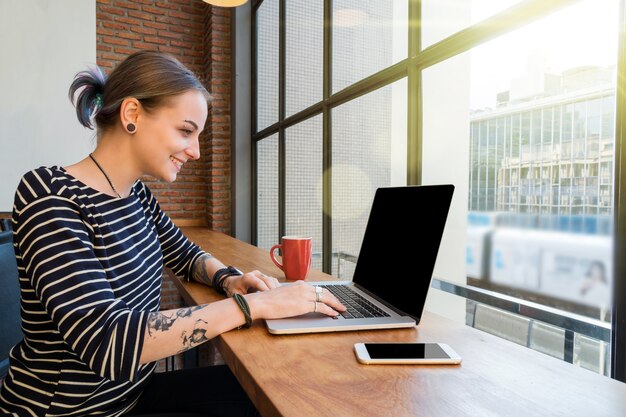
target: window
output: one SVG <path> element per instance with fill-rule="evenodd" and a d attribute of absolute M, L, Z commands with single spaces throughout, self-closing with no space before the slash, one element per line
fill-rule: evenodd
<path fill-rule="evenodd" d="M 322 180 L 323 174 L 322 147 L 322 117 L 318 115 L 286 129 L 285 134 L 285 181 L 286 187 L 285 206 L 285 235 L 304 235 L 312 237 L 313 251 L 311 268 L 322 270 L 322 222 L 323 218 L 322 203 Z"/>
<path fill-rule="evenodd" d="M 285 61 L 285 81 L 286 85 L 285 102 L 287 117 L 321 101 L 323 92 L 323 2 L 317 1 L 289 1 L 284 3 L 286 8 Z"/>
<path fill-rule="evenodd" d="M 391 2 L 384 0 L 371 0 L 366 2 L 359 0 L 333 0 L 332 5 L 332 77 L 331 81 L 333 92 L 337 92 L 402 60 L 406 59 L 407 55 L 408 27 L 408 1 L 398 0 Z"/>
<path fill-rule="evenodd" d="M 332 261 L 332 270 L 334 275 L 341 275 L 342 279 L 351 279 L 355 263 L 347 260 L 357 258 L 376 187 L 406 185 L 406 93 L 407 87 L 405 78 L 393 83 L 336 107 L 332 111 L 332 143 L 331 152 L 333 164 L 331 169 L 332 177 L 331 195 L 332 199 L 331 221 L 333 256 Z"/>
<path fill-rule="evenodd" d="M 256 13 L 257 25 L 257 42 L 255 51 L 257 59 L 256 64 L 257 71 L 256 120 L 256 126 L 259 131 L 278 121 L 279 91 L 279 72 L 278 68 L 279 60 L 279 50 L 278 12 L 279 0 L 266 0 L 261 4 Z"/>
<path fill-rule="evenodd" d="M 615 212 L 615 205 L 621 147 L 619 108 L 618 51 L 623 0 L 557 2 L 533 0 L 480 0 L 332 1 L 266 0 L 255 3 L 255 24 L 255 147 L 256 245 L 269 249 L 284 233 L 314 235 L 314 267 L 345 279 L 351 279 L 375 188 L 389 185 L 453 183 L 457 186 L 434 276 L 471 295 L 474 289 L 486 290 L 493 297 L 511 296 L 520 305 L 537 304 L 545 312 L 559 311 L 585 329 L 558 328 L 555 319 L 543 321 L 523 316 L 517 323 L 527 323 L 524 337 L 493 332 L 550 355 L 606 375 L 626 380 L 626 342 L 615 338 L 614 318 L 623 316 L 623 305 L 612 305 L 613 288 L 623 288 L 614 272 L 626 267 L 614 254 L 624 250 L 614 238 L 616 228 L 626 220 L 626 213 Z M 476 312 L 495 318 L 484 299 L 447 296 L 435 284 L 426 308 L 489 331 Z M 409 25 L 409 16 L 421 16 L 420 25 Z M 497 313 L 504 321 L 511 315 Z"/>

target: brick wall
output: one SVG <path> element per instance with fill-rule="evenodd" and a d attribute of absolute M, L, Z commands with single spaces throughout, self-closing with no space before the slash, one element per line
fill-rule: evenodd
<path fill-rule="evenodd" d="M 210 227 L 217 230 L 230 230 L 230 193 L 231 157 L 230 153 L 231 139 L 231 44 L 230 32 L 231 10 L 224 8 L 211 8 L 212 12 L 206 14 L 204 43 L 206 47 L 204 67 L 208 78 L 208 89 L 213 97 L 208 118 L 211 126 L 209 134 L 210 153 L 205 153 L 208 165 L 208 200 L 207 219 Z"/>
<path fill-rule="evenodd" d="M 207 125 L 200 139 L 201 159 L 187 163 L 174 183 L 163 183 L 150 178 L 143 178 L 168 215 L 179 225 L 205 225 L 215 230 L 230 233 L 230 94 L 231 88 L 230 9 L 214 8 L 199 0 L 97 0 L 96 18 L 97 50 L 97 64 L 108 72 L 127 55 L 139 50 L 157 50 L 171 53 L 198 75 L 213 98 L 209 108 Z M 164 274 L 162 293 L 162 309 L 168 309 L 182 306 L 182 300 L 170 279 Z M 208 345 L 201 354 L 201 360 L 211 353 L 212 348 Z"/>
<path fill-rule="evenodd" d="M 162 183 L 146 178 L 146 182 L 156 196 L 164 210 L 179 224 L 206 225 L 213 229 L 230 233 L 230 96 L 231 84 L 230 61 L 230 9 L 214 8 L 199 0 L 97 0 L 96 30 L 97 36 L 97 62 L 105 71 L 109 71 L 128 54 L 143 49 L 164 51 L 172 54 L 197 74 L 214 98 L 209 108 L 207 126 L 200 139 L 201 155 L 200 160 L 187 163 L 174 183 Z"/>

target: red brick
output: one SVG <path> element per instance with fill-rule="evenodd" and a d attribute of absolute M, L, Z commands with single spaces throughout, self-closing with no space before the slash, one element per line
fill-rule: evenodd
<path fill-rule="evenodd" d="M 102 39 L 103 42 L 109 44 L 124 46 L 128 45 L 129 43 L 127 40 L 112 36 L 104 36 Z"/>
<path fill-rule="evenodd" d="M 183 35 L 179 33 L 174 33 L 168 30 L 159 30 L 158 32 L 158 36 L 160 37 L 176 39 L 182 39 L 183 37 Z"/>
<path fill-rule="evenodd" d="M 168 12 L 167 11 L 165 7 L 159 5 L 158 7 L 147 6 L 143 6 L 142 10 L 145 12 L 154 14 L 155 15 L 164 15 Z"/>
<path fill-rule="evenodd" d="M 104 5 L 99 7 L 100 12 L 104 14 L 121 16 L 125 15 L 125 11 L 119 8 Z"/>
<path fill-rule="evenodd" d="M 127 32 L 119 32 L 115 35 L 117 36 L 124 39 L 133 40 L 138 40 L 142 38 L 142 36 L 135 33 Z"/>
<path fill-rule="evenodd" d="M 157 30 L 152 28 L 147 28 L 143 26 L 134 26 L 129 29 L 133 32 L 142 34 L 147 35 L 155 35 L 157 34 Z"/>
<path fill-rule="evenodd" d="M 115 35 L 115 31 L 114 30 L 101 27 L 97 27 L 96 30 L 97 35 L 108 36 L 113 36 Z"/>
<path fill-rule="evenodd" d="M 149 21 L 152 21 L 156 18 L 152 14 L 138 11 L 129 11 L 128 14 L 130 17 L 134 17 L 138 19 Z"/>
<path fill-rule="evenodd" d="M 164 23 L 154 22 L 145 22 L 144 21 L 143 26 L 152 28 L 157 29 L 168 29 L 168 25 Z"/>
<path fill-rule="evenodd" d="M 162 2 L 164 1 L 157 1 L 156 4 L 156 6 L 162 9 L 167 9 L 178 10 L 180 6 L 176 6 L 172 1 Z M 188 2 L 189 1 L 185 2 L 188 3 Z"/>
<path fill-rule="evenodd" d="M 114 51 L 119 54 L 123 55 L 119 60 L 123 59 L 123 57 L 127 56 L 136 51 L 133 49 L 121 47 L 116 47 Z"/>
<path fill-rule="evenodd" d="M 172 10 L 168 12 L 168 15 L 171 17 L 184 20 L 189 20 L 191 16 L 189 13 L 182 12 L 174 10 Z"/>
<path fill-rule="evenodd" d="M 160 45 L 157 50 L 175 55 L 181 51 L 177 48 L 171 47 L 170 46 Z"/>
<path fill-rule="evenodd" d="M 102 25 L 103 28 L 112 29 L 122 30 L 125 31 L 129 29 L 129 25 L 127 24 L 122 23 L 118 21 L 112 21 L 108 22 L 103 22 Z"/>
<path fill-rule="evenodd" d="M 140 8 L 140 6 L 131 2 L 127 1 L 119 1 L 119 0 L 114 2 L 114 6 L 126 9 L 139 10 Z"/>
<path fill-rule="evenodd" d="M 187 42 L 180 41 L 173 39 L 170 42 L 170 43 L 173 47 L 180 48 L 189 48 L 193 45 L 191 43 Z M 188 52 L 185 52 L 185 55 L 195 55 Z M 202 55 L 201 51 L 198 56 L 200 56 Z"/>
<path fill-rule="evenodd" d="M 105 21 L 112 21 L 113 19 L 113 17 L 108 13 L 104 13 L 98 12 L 97 11 L 96 16 L 97 25 L 100 24 Z"/>
<path fill-rule="evenodd" d="M 143 37 L 144 42 L 148 43 L 152 43 L 162 45 L 164 45 L 168 43 L 168 41 L 159 37 L 148 36 L 144 36 L 146 37 Z"/>
<path fill-rule="evenodd" d="M 147 50 L 155 50 L 156 48 L 154 44 L 151 44 L 143 42 L 133 42 L 132 44 L 133 48 Z"/>
<path fill-rule="evenodd" d="M 129 27 L 136 26 L 140 26 L 141 24 L 141 20 L 133 18 L 125 17 L 115 17 L 115 21 L 129 25 Z"/>

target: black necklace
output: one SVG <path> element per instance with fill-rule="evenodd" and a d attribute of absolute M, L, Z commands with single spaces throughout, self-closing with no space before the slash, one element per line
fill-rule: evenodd
<path fill-rule="evenodd" d="M 112 189 L 119 198 L 123 198 L 121 196 L 114 186 L 112 182 L 107 174 L 96 160 L 90 152 L 89 156 L 91 159 L 102 173 L 108 182 Z"/>

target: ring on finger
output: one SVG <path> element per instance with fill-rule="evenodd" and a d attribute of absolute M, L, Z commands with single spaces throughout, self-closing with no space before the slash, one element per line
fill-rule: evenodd
<path fill-rule="evenodd" d="M 323 288 L 320 286 L 315 286 L 316 298 L 316 302 L 321 302 L 323 293 Z"/>
<path fill-rule="evenodd" d="M 312 312 L 316 313 L 318 310 L 318 302 L 314 302 L 314 311 Z"/>

